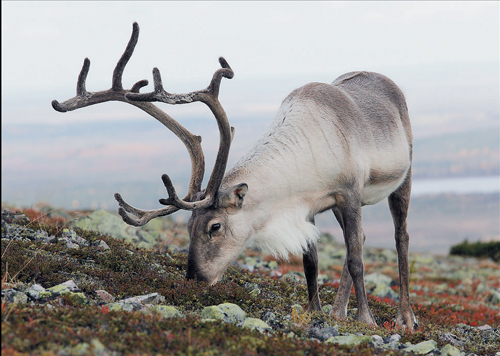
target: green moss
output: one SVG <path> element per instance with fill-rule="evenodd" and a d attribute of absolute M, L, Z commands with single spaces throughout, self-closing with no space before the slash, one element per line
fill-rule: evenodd
<path fill-rule="evenodd" d="M 76 233 L 91 243 L 103 240 L 111 249 L 104 251 L 90 247 L 82 247 L 78 250 L 68 249 L 64 243 L 47 244 L 31 241 L 12 241 L 5 255 L 6 244 L 2 242 L 2 277 L 8 270 L 10 277 L 16 274 L 16 280 L 29 284 L 34 280 L 45 288 L 54 287 L 72 278 L 83 293 L 67 293 L 62 297 L 63 305 L 46 296 L 53 307 L 45 307 L 41 304 L 8 306 L 2 312 L 2 348 L 30 354 L 57 353 L 61 350 L 91 350 L 94 340 L 98 340 L 110 354 L 192 354 L 239 355 L 244 349 L 247 355 L 304 355 L 341 355 L 404 354 L 396 350 L 376 350 L 368 343 L 350 346 L 318 342 L 308 339 L 308 328 L 314 325 L 337 325 L 340 333 L 361 333 L 367 338 L 375 334 L 385 337 L 397 333 L 402 335 L 401 343 L 409 342 L 414 345 L 431 339 L 439 341 L 439 336 L 447 332 L 458 334 L 456 322 L 435 318 L 436 310 L 433 306 L 414 306 L 414 312 L 422 325 L 412 333 L 394 327 L 393 322 L 397 312 L 397 304 L 369 296 L 368 303 L 379 326 L 375 327 L 349 320 L 337 321 L 329 314 L 313 313 L 301 325 L 293 324 L 291 306 L 298 304 L 302 310 L 308 301 L 306 285 L 288 283 L 262 275 L 249 273 L 235 267 L 229 269 L 220 283 L 210 287 L 205 283 L 185 279 L 187 258 L 185 254 L 141 249 L 134 245 L 94 232 L 76 229 Z M 256 330 L 238 327 L 236 323 L 202 322 L 200 314 L 204 307 L 221 305 L 225 303 L 235 304 L 245 312 L 247 324 L 261 320 L 267 311 L 279 316 L 271 334 L 262 334 Z M 144 306 L 108 304 L 106 308 L 92 304 L 91 292 L 102 288 L 118 299 L 157 292 L 165 297 L 164 306 L 156 306 L 143 313 Z M 479 354 L 491 354 L 500 346 L 475 333 L 462 351 Z M 333 305 L 336 295 L 336 288 L 329 284 L 322 284 L 319 289 L 322 305 Z M 61 227 L 40 225 L 35 226 L 56 235 Z M 356 308 L 356 298 L 352 295 L 348 308 Z M 170 310 L 175 317 L 166 317 Z M 82 296 L 88 298 L 88 304 L 84 303 Z M 445 344 L 438 341 L 438 347 L 442 348 Z M 260 293 L 251 293 L 258 289 Z"/>

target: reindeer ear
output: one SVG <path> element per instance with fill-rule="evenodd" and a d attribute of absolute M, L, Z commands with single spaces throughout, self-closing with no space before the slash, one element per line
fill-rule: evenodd
<path fill-rule="evenodd" d="M 221 194 L 219 198 L 219 206 L 225 208 L 230 207 L 234 207 L 241 208 L 242 206 L 244 197 L 248 190 L 248 186 L 245 182 L 232 187 L 226 191 Z"/>

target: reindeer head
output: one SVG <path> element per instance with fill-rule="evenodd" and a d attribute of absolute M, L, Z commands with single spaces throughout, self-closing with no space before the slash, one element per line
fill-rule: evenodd
<path fill-rule="evenodd" d="M 132 35 L 124 53 L 118 62 L 113 73 L 112 85 L 110 89 L 98 92 L 87 92 L 85 83 L 91 62 L 86 58 L 78 79 L 76 96 L 62 103 L 55 100 L 51 104 L 56 111 L 65 112 L 95 104 L 110 101 L 122 101 L 138 107 L 155 118 L 177 135 L 187 148 L 192 162 L 191 178 L 187 195 L 182 199 L 178 197 L 169 176 L 164 173 L 162 180 L 168 193 L 168 198 L 159 200 L 166 208 L 151 210 L 144 210 L 133 207 L 124 201 L 120 194 L 116 193 L 115 198 L 120 206 L 118 212 L 126 223 L 135 226 L 142 226 L 154 218 L 171 214 L 181 209 L 193 211 L 188 224 L 189 233 L 191 238 L 188 257 L 187 278 L 196 278 L 213 284 L 218 280 L 226 268 L 244 247 L 246 240 L 243 236 L 249 236 L 249 231 L 240 231 L 247 225 L 238 223 L 242 218 L 237 213 L 241 210 L 248 187 L 244 182 L 225 190 L 219 190 L 224 176 L 230 147 L 234 132 L 218 99 L 220 83 L 223 77 L 231 79 L 234 73 L 224 58 L 218 58 L 222 68 L 214 73 L 210 85 L 205 89 L 185 94 L 170 94 L 163 89 L 160 73 L 157 68 L 153 68 L 154 91 L 149 93 L 139 93 L 140 89 L 148 84 L 148 80 L 142 80 L 133 85 L 131 89 L 125 90 L 122 85 L 122 75 L 125 67 L 132 55 L 138 40 L 139 30 L 138 24 L 134 22 Z M 220 135 L 220 144 L 214 167 L 206 188 L 202 191 L 201 184 L 204 176 L 205 166 L 200 136 L 195 136 L 167 114 L 150 102 L 159 101 L 174 105 L 190 103 L 198 101 L 205 103 L 212 112 L 218 124 Z"/>

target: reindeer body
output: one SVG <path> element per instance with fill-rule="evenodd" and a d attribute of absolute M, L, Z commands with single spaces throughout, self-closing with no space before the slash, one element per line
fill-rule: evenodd
<path fill-rule="evenodd" d="M 315 215 L 333 207 L 344 192 L 356 189 L 360 191 L 362 205 L 374 204 L 385 198 L 402 184 L 411 165 L 411 133 L 405 99 L 398 87 L 388 78 L 377 73 L 355 72 L 343 75 L 331 84 L 310 83 L 294 91 L 285 99 L 269 129 L 224 177 L 221 186 L 222 190 L 244 182 L 250 187 L 240 214 L 244 214 L 246 221 L 252 224 L 253 235 L 248 237 L 276 256 L 287 259 L 289 253 L 298 255 L 307 249 L 308 244 L 315 243 L 320 233 L 312 223 Z"/>
<path fill-rule="evenodd" d="M 401 298 L 395 324 L 412 330 L 416 321 L 409 302 L 408 236 L 406 223 L 411 187 L 412 134 L 405 100 L 399 88 L 389 79 L 379 74 L 367 72 L 351 72 L 340 77 L 331 84 L 310 83 L 292 92 L 284 101 L 269 130 L 243 158 L 225 175 L 227 160 L 234 131 L 218 98 L 222 77 L 230 79 L 235 75 L 225 58 L 218 58 L 222 68 L 215 72 L 208 88 L 185 94 L 172 94 L 164 91 L 159 70 L 153 68 L 154 92 L 139 93 L 140 89 L 148 84 L 148 80 L 139 80 L 129 89 L 123 89 L 122 75 L 138 41 L 139 25 L 134 23 L 131 38 L 113 73 L 111 89 L 90 93 L 86 89 L 86 79 L 91 63 L 86 57 L 77 82 L 76 96 L 60 103 L 56 99 L 51 104 L 56 111 L 65 112 L 109 101 L 119 101 L 131 104 L 151 115 L 179 137 L 188 150 L 192 164 L 188 194 L 180 200 L 168 175 L 161 176 L 169 197 L 159 202 L 167 207 L 153 210 L 138 209 L 129 204 L 116 192 L 115 197 L 120 207 L 118 211 L 127 224 L 141 226 L 158 217 L 171 214 L 181 209 L 193 211 L 188 223 L 190 242 L 186 277 L 214 284 L 218 281 L 228 266 L 248 244 L 256 242 L 277 256 L 287 258 L 289 254 L 302 254 L 309 296 L 309 309 L 321 311 L 317 282 L 318 260 L 316 244 L 319 233 L 313 223 L 316 214 L 331 208 L 343 231 L 347 254 L 333 311 L 335 318 L 346 318 L 351 286 L 354 285 L 358 305 L 357 320 L 368 323 L 377 324 L 369 311 L 363 277 L 362 247 L 365 237 L 361 224 L 361 206 L 373 204 L 387 197 L 394 222 L 396 245 L 398 253 Z M 205 167 L 201 138 L 191 133 L 166 113 L 150 102 L 160 101 L 170 104 L 184 104 L 200 101 L 207 105 L 216 119 L 220 134 L 220 146 L 206 190 L 201 189 Z"/>

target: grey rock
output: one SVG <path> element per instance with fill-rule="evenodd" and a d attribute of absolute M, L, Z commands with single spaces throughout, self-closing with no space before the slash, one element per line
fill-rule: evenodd
<path fill-rule="evenodd" d="M 377 272 L 366 275 L 364 278 L 366 288 L 369 293 L 375 296 L 383 298 L 387 297 L 393 299 L 399 299 L 399 295 L 393 290 L 390 287 L 392 283 L 392 279 L 384 274 Z"/>
<path fill-rule="evenodd" d="M 67 239 L 71 242 L 80 246 L 89 246 L 89 242 L 83 238 L 76 234 L 76 232 L 72 230 L 68 229 L 64 229 L 62 235 L 62 239 Z"/>
<path fill-rule="evenodd" d="M 436 341 L 432 340 L 427 340 L 414 345 L 409 346 L 403 350 L 406 352 L 412 352 L 416 354 L 427 354 L 431 352 L 432 351 L 436 350 L 437 346 L 437 345 Z"/>
<path fill-rule="evenodd" d="M 44 289 L 41 285 L 35 284 L 34 284 L 28 288 L 25 293 L 31 300 L 38 301 L 51 296 L 52 294 L 51 292 L 47 292 L 45 288 Z"/>
<path fill-rule="evenodd" d="M 226 322 L 237 323 L 242 321 L 246 318 L 246 314 L 238 305 L 230 303 L 223 303 L 223 304 L 205 307 L 201 313 L 201 319 L 209 319 L 222 320 Z"/>
<path fill-rule="evenodd" d="M 310 338 L 314 338 L 319 340 L 321 341 L 325 341 L 335 336 L 339 336 L 338 327 L 326 327 L 322 328 L 314 327 L 309 329 L 308 335 Z"/>
<path fill-rule="evenodd" d="M 440 341 L 447 342 L 445 343 L 450 343 L 453 345 L 462 347 L 463 346 L 467 343 L 461 340 L 455 335 L 451 333 L 446 333 L 440 336 Z"/>
<path fill-rule="evenodd" d="M 159 313 L 162 317 L 167 318 L 182 317 L 184 316 L 177 308 L 173 306 L 161 305 L 155 305 L 147 309 L 151 312 Z"/>
<path fill-rule="evenodd" d="M 103 240 L 99 240 L 95 247 L 99 249 L 108 250 L 110 250 L 110 248 L 108 244 L 104 241 Z"/>
<path fill-rule="evenodd" d="M 143 311 L 147 310 L 145 306 L 143 304 L 139 303 L 132 302 L 128 303 L 120 302 L 115 302 L 113 303 L 109 303 L 104 305 L 107 306 L 110 311 Z"/>
<path fill-rule="evenodd" d="M 271 331 L 272 329 L 267 323 L 259 319 L 255 318 L 247 318 L 241 323 L 237 325 L 247 328 L 248 328 L 262 332 L 267 331 Z"/>
<path fill-rule="evenodd" d="M 284 326 L 283 321 L 279 316 L 274 313 L 270 311 L 265 311 L 262 315 L 261 319 L 264 321 L 274 329 L 282 329 Z"/>
<path fill-rule="evenodd" d="M 378 335 L 372 335 L 372 340 L 374 345 L 378 346 L 384 344 L 384 341 L 382 337 Z"/>
<path fill-rule="evenodd" d="M 81 247 L 78 244 L 73 242 L 66 238 L 61 238 L 60 240 L 65 242 L 66 243 L 66 247 L 72 249 L 78 249 Z"/>
<path fill-rule="evenodd" d="M 462 354 L 462 353 L 457 347 L 450 345 L 452 344 L 448 344 L 446 345 L 440 349 L 440 355 L 443 356 L 461 356 Z"/>
<path fill-rule="evenodd" d="M 65 293 L 71 292 L 78 293 L 82 291 L 77 287 L 77 286 L 73 280 L 69 280 L 61 284 L 47 289 L 49 291 L 55 295 L 61 295 Z"/>
<path fill-rule="evenodd" d="M 334 343 L 340 345 L 352 346 L 356 346 L 362 343 L 368 343 L 372 342 L 372 338 L 373 337 L 369 336 L 347 335 L 349 336 L 336 336 L 332 337 L 325 341 L 328 343 Z"/>
<path fill-rule="evenodd" d="M 301 281 L 305 279 L 298 273 L 290 271 L 282 275 L 279 279 L 279 280 L 284 281 L 291 283 L 296 283 Z"/>
<path fill-rule="evenodd" d="M 37 242 L 49 243 L 50 238 L 47 232 L 43 230 L 39 229 L 40 230 L 37 230 L 34 236 L 34 240 Z"/>
<path fill-rule="evenodd" d="M 115 301 L 115 297 L 111 295 L 111 294 L 104 290 L 98 290 L 94 292 L 99 301 L 106 303 L 110 303 Z"/>
<path fill-rule="evenodd" d="M 401 337 L 401 335 L 399 334 L 393 334 L 393 335 L 383 338 L 384 343 L 396 343 L 400 341 Z"/>
<path fill-rule="evenodd" d="M 139 247 L 148 248 L 153 247 L 156 242 L 156 240 L 149 232 L 144 229 L 128 225 L 119 216 L 103 210 L 96 210 L 87 217 L 78 221 L 73 223 L 73 226 L 88 230 L 96 230 L 121 240 L 132 243 Z"/>
<path fill-rule="evenodd" d="M 14 289 L 9 289 L 5 290 L 1 290 L 1 298 L 3 302 L 17 304 L 26 304 L 28 300 L 28 297 L 22 292 L 18 291 Z"/>
<path fill-rule="evenodd" d="M 133 303 L 152 304 L 159 304 L 165 301 L 165 297 L 161 296 L 159 293 L 150 293 L 152 294 L 143 295 L 120 300 L 119 303 Z"/>

